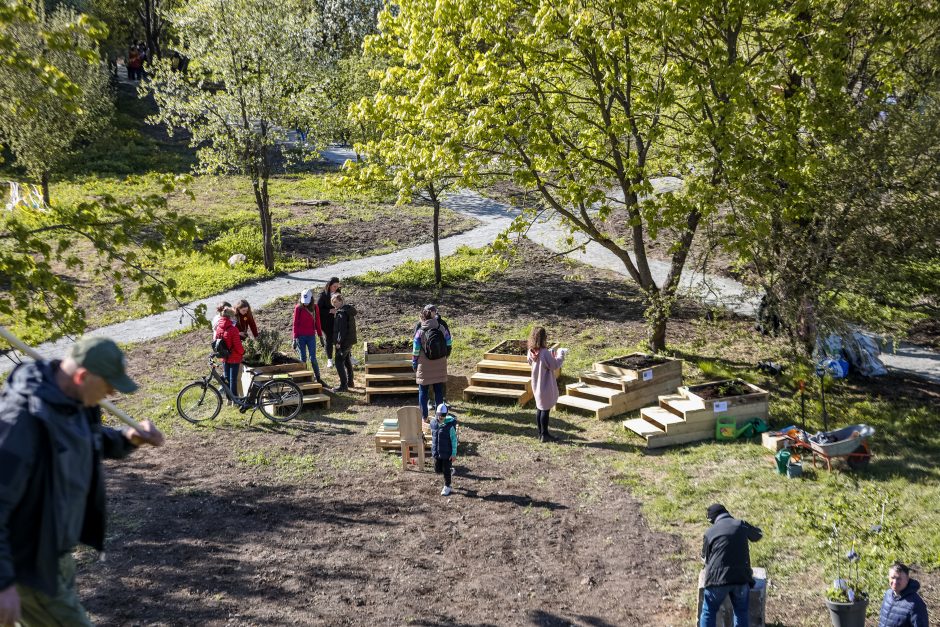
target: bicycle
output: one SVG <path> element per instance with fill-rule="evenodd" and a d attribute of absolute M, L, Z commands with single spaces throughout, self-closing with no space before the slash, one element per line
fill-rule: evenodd
<path fill-rule="evenodd" d="M 222 409 L 222 394 L 239 408 L 241 414 L 253 409 L 248 421 L 250 425 L 256 411 L 260 411 L 266 418 L 277 423 L 287 422 L 299 414 L 303 405 L 303 393 L 297 384 L 288 379 L 274 379 L 263 382 L 256 382 L 257 374 L 252 375 L 247 395 L 240 397 L 233 394 L 223 376 L 219 374 L 215 355 L 209 355 L 210 373 L 206 377 L 184 386 L 177 396 L 176 406 L 181 417 L 191 423 L 196 424 L 215 418 Z"/>

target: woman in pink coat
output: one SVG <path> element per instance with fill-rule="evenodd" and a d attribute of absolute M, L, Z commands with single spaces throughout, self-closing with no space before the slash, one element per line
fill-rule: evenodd
<path fill-rule="evenodd" d="M 563 364 L 567 349 L 558 349 L 557 355 L 547 347 L 547 337 L 546 330 L 542 327 L 534 327 L 528 340 L 528 353 L 527 360 L 531 368 L 531 381 L 537 409 L 536 416 L 540 442 L 556 441 L 556 437 L 550 434 L 548 429 L 549 413 L 558 400 L 559 392 L 555 373 Z"/>

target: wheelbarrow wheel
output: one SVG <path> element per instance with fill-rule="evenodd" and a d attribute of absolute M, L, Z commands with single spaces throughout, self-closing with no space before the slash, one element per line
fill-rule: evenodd
<path fill-rule="evenodd" d="M 863 445 L 858 447 L 855 451 L 848 456 L 846 461 L 850 469 L 855 470 L 860 470 L 868 467 L 871 459 L 871 455 L 870 452 L 866 446 Z"/>

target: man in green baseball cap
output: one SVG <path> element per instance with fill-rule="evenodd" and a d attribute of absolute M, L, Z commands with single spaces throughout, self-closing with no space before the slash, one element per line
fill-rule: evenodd
<path fill-rule="evenodd" d="M 0 626 L 18 622 L 23 625 L 91 625 L 74 589 L 75 564 L 71 552 L 80 542 L 102 551 L 105 532 L 105 494 L 101 459 L 125 457 L 143 443 L 160 446 L 165 439 L 149 420 L 141 423 L 142 430 L 103 427 L 99 402 L 116 391 L 131 393 L 139 387 L 128 375 L 125 356 L 113 340 L 105 338 L 85 338 L 73 345 L 64 359 L 20 364 L 12 371 L 0 396 Z"/>

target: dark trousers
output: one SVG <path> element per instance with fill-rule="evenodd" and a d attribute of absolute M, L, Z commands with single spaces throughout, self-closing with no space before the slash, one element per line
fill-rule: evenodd
<path fill-rule="evenodd" d="M 444 475 L 444 482 L 445 486 L 451 486 L 451 479 L 453 470 L 451 458 L 435 458 L 435 472 Z"/>
<path fill-rule="evenodd" d="M 335 339 L 334 334 L 332 329 L 324 329 L 325 339 L 325 351 L 328 359 L 332 359 L 334 355 L 334 351 Z"/>
<path fill-rule="evenodd" d="M 423 419 L 427 421 L 429 412 L 428 405 L 429 395 L 430 389 L 433 385 L 435 401 L 435 408 L 444 402 L 444 383 L 437 383 L 426 385 L 419 385 L 418 398 L 418 404 L 421 409 Z"/>
<path fill-rule="evenodd" d="M 353 386 L 353 367 L 351 359 L 351 348 L 344 349 L 339 346 L 335 346 L 335 353 L 336 356 L 334 361 L 340 380 L 340 388 L 346 389 Z"/>
<path fill-rule="evenodd" d="M 548 428 L 549 416 L 550 410 L 538 410 L 537 408 L 536 415 L 538 431 L 539 436 L 548 434 Z"/>
<path fill-rule="evenodd" d="M 229 386 L 229 388 L 233 396 L 238 396 L 238 377 L 240 369 L 240 363 L 226 363 L 224 365 L 224 376 Z"/>

